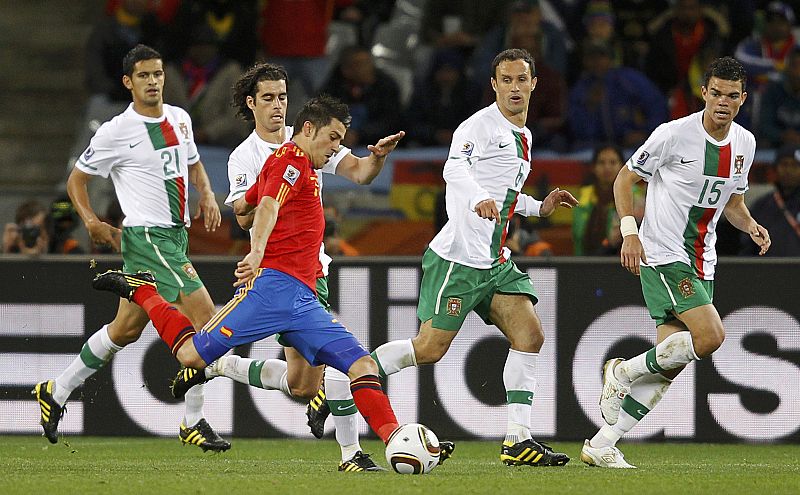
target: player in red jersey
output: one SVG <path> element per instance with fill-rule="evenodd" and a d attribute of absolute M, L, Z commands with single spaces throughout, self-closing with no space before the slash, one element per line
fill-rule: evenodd
<path fill-rule="evenodd" d="M 293 140 L 279 148 L 266 162 L 257 182 L 233 205 L 238 216 L 255 209 L 250 253 L 238 263 L 235 273 L 238 290 L 231 301 L 214 316 L 200 333 L 196 333 L 189 320 L 158 295 L 148 274 L 127 274 L 111 272 L 98 276 L 94 283 L 95 288 L 112 291 L 137 303 L 146 310 L 161 337 L 184 366 L 201 369 L 236 346 L 254 342 L 280 332 L 287 344 L 295 348 L 312 365 L 327 364 L 349 375 L 355 404 L 369 425 L 384 442 L 397 426 L 397 420 L 378 379 L 377 365 L 353 335 L 321 306 L 315 295 L 316 280 L 321 271 L 318 255 L 324 229 L 324 220 L 316 171 L 337 151 L 350 119 L 347 106 L 335 99 L 323 96 L 309 101 L 298 114 L 295 123 Z"/>

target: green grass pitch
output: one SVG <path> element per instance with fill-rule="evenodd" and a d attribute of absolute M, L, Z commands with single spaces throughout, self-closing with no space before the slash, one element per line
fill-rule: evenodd
<path fill-rule="evenodd" d="M 498 462 L 499 442 L 457 442 L 455 457 L 426 476 L 402 476 L 392 473 L 340 473 L 336 471 L 340 451 L 334 441 L 234 439 L 232 450 L 223 454 L 203 453 L 194 446 L 182 447 L 176 438 L 127 438 L 67 437 L 55 446 L 38 436 L 1 436 L 0 441 L 0 494 L 215 494 L 236 495 L 253 493 L 276 494 L 428 494 L 433 495 L 475 493 L 508 494 L 634 494 L 639 495 L 700 493 L 705 494 L 800 494 L 800 445 L 643 444 L 639 443 L 621 445 L 626 457 L 640 469 L 619 471 L 587 467 L 579 461 L 580 443 L 556 443 L 552 446 L 569 454 L 573 460 L 564 468 L 507 467 Z M 368 440 L 361 443 L 381 465 L 386 465 L 382 446 L 376 441 Z"/>

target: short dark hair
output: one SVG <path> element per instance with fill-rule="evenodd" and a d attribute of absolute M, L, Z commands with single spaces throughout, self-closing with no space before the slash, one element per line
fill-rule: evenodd
<path fill-rule="evenodd" d="M 625 161 L 621 147 L 614 143 L 603 143 L 594 148 L 591 162 L 590 162 L 593 167 L 597 162 L 601 153 L 606 150 L 612 150 L 617 156 L 620 162 L 624 163 Z"/>
<path fill-rule="evenodd" d="M 742 84 L 742 91 L 745 92 L 747 74 L 743 65 L 737 60 L 729 56 L 715 59 L 708 67 L 704 75 L 703 86 L 707 88 L 710 80 L 713 77 L 728 81 L 740 81 Z"/>
<path fill-rule="evenodd" d="M 123 59 L 123 74 L 131 77 L 133 74 L 135 64 L 140 61 L 147 60 L 158 59 L 163 60 L 163 58 L 159 52 L 149 46 L 142 44 L 138 44 L 127 53 Z"/>
<path fill-rule="evenodd" d="M 255 98 L 257 90 L 258 83 L 262 81 L 277 81 L 284 80 L 288 86 L 288 76 L 286 71 L 282 66 L 268 63 L 256 63 L 245 72 L 236 82 L 233 87 L 232 106 L 237 109 L 237 116 L 246 121 L 253 121 L 254 117 L 251 110 L 247 105 L 247 96 Z"/>
<path fill-rule="evenodd" d="M 507 49 L 499 53 L 492 62 L 491 75 L 492 80 L 496 78 L 496 70 L 500 63 L 504 61 L 509 61 L 522 60 L 528 63 L 532 77 L 536 76 L 535 64 L 533 58 L 529 52 L 524 49 L 513 48 L 511 49 Z"/>
<path fill-rule="evenodd" d="M 331 123 L 333 119 L 337 119 L 347 127 L 349 126 L 351 119 L 348 106 L 338 99 L 326 94 L 323 94 L 306 102 L 295 118 L 294 125 L 294 135 L 297 135 L 302 129 L 303 125 L 306 121 L 310 122 L 316 127 L 317 131 L 321 128 Z"/>

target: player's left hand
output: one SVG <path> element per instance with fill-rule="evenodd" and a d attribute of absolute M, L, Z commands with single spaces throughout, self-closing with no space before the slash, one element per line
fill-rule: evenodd
<path fill-rule="evenodd" d="M 233 285 L 234 287 L 238 287 L 247 283 L 256 276 L 263 254 L 259 254 L 251 251 L 242 260 L 237 263 L 237 267 L 234 273 L 236 280 Z"/>
<path fill-rule="evenodd" d="M 560 188 L 553 189 L 542 202 L 540 208 L 539 217 L 545 217 L 550 216 L 555 210 L 559 206 L 567 208 L 572 208 L 578 204 L 578 200 L 567 190 L 560 190 Z"/>
<path fill-rule="evenodd" d="M 201 215 L 203 216 L 205 229 L 212 232 L 221 224 L 221 214 L 213 193 L 203 194 L 198 204 L 198 210 L 193 219 L 198 219 Z"/>
<path fill-rule="evenodd" d="M 398 143 L 405 135 L 405 131 L 399 131 L 398 133 L 382 138 L 374 145 L 368 145 L 367 148 L 371 153 L 377 157 L 384 157 L 394 150 Z"/>
<path fill-rule="evenodd" d="M 759 255 L 763 255 L 767 252 L 771 245 L 771 240 L 767 229 L 760 225 L 756 223 L 748 232 L 751 238 L 760 248 Z"/>

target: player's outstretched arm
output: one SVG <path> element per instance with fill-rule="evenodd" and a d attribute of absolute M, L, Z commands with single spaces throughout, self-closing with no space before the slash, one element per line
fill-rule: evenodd
<path fill-rule="evenodd" d="M 120 238 L 121 230 L 104 222 L 99 219 L 91 206 L 88 191 L 88 184 L 92 176 L 83 172 L 77 168 L 73 168 L 67 181 L 67 192 L 75 208 L 85 225 L 91 239 L 93 243 L 99 246 L 105 246 L 110 245 L 116 252 L 120 252 Z"/>
<path fill-rule="evenodd" d="M 567 208 L 572 208 L 578 204 L 578 200 L 567 190 L 561 190 L 557 188 L 550 192 L 542 202 L 539 211 L 539 217 L 545 217 L 550 216 L 555 210 L 559 206 Z"/>
<path fill-rule="evenodd" d="M 374 145 L 370 145 L 366 148 L 371 152 L 369 156 L 365 157 L 357 157 L 351 153 L 342 159 L 336 169 L 336 174 L 360 185 L 370 184 L 380 172 L 385 162 L 386 157 L 395 149 L 398 143 L 405 135 L 405 131 L 399 131 L 398 133 L 382 138 Z"/>
<path fill-rule="evenodd" d="M 193 218 L 198 219 L 202 215 L 204 221 L 204 225 L 207 231 L 215 231 L 217 227 L 221 224 L 221 214 L 207 175 L 201 160 L 189 166 L 189 181 L 196 189 L 200 194 L 200 199 L 198 203 L 198 210 Z"/>
<path fill-rule="evenodd" d="M 733 194 L 726 205 L 723 211 L 726 217 L 731 224 L 738 229 L 749 234 L 751 238 L 760 248 L 759 255 L 763 255 L 767 252 L 771 245 L 771 239 L 766 228 L 757 223 L 750 213 L 744 201 L 744 195 L 740 194 Z"/>

